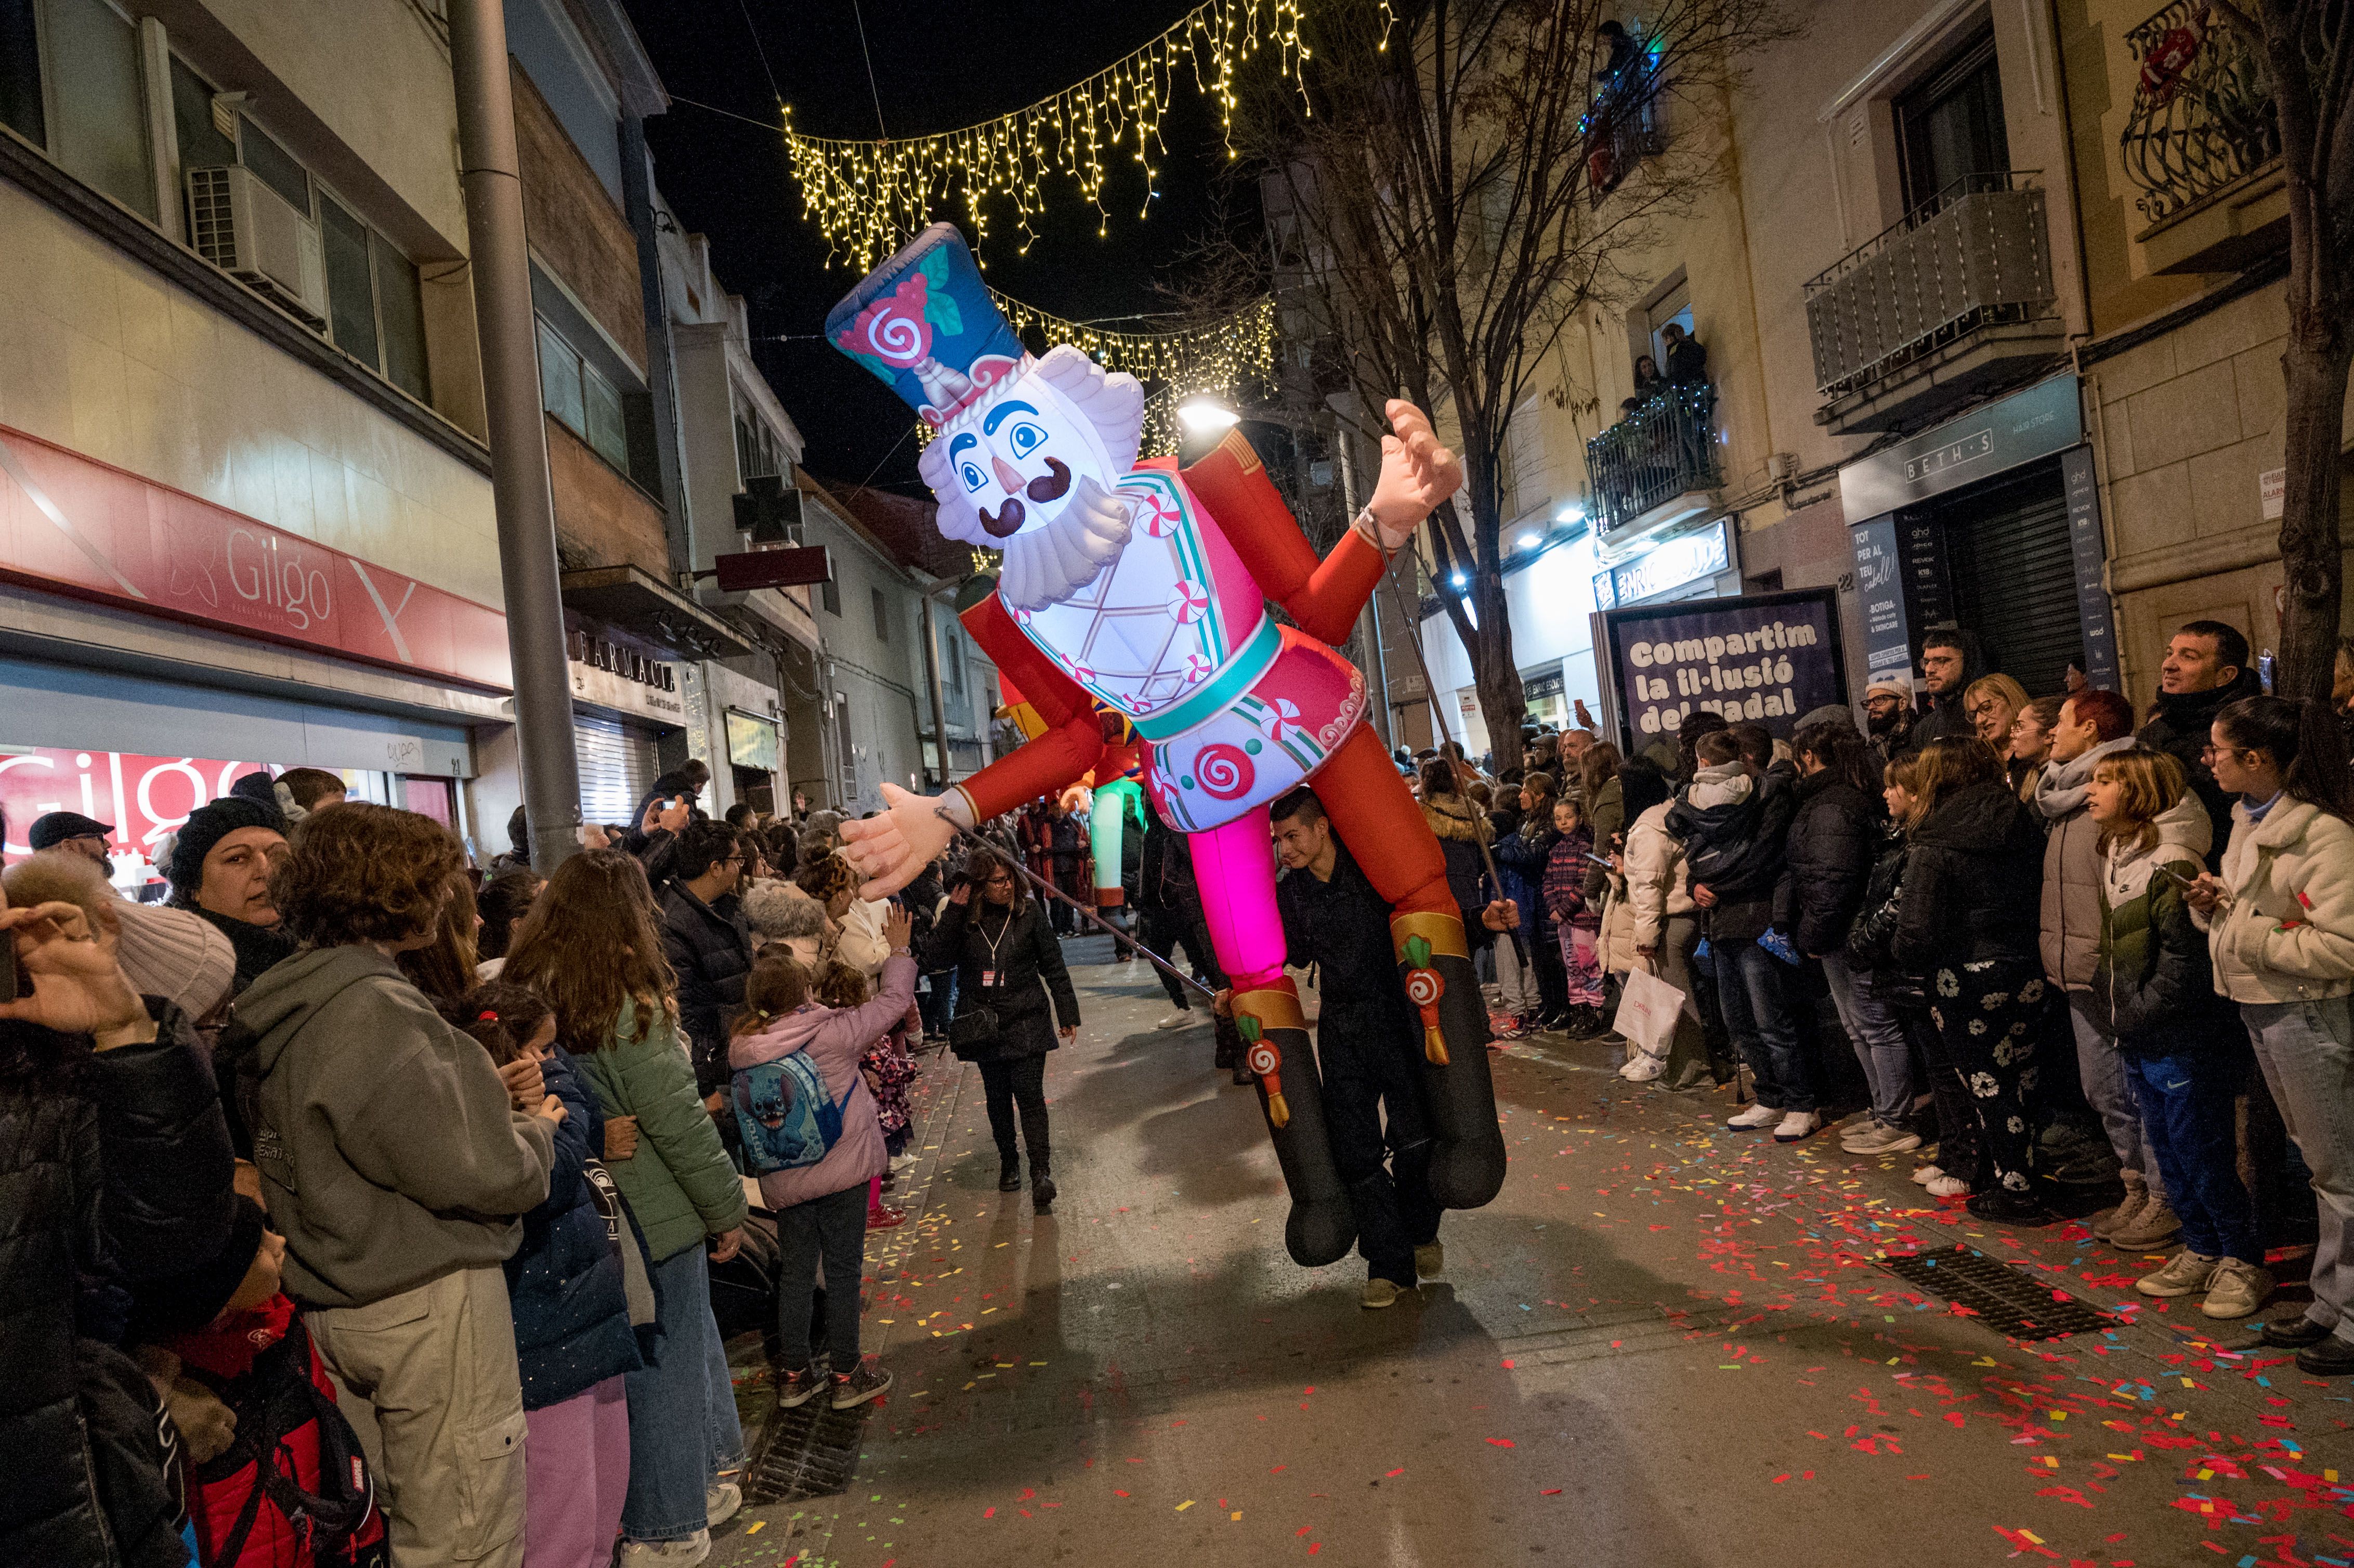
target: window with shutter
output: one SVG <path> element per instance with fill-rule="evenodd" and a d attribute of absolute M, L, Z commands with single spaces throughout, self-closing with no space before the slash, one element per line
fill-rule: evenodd
<path fill-rule="evenodd" d="M 1939 510 L 1957 622 L 1977 634 L 1990 668 L 2010 674 L 2033 696 L 2062 693 L 2068 666 L 2084 667 L 2085 657 L 2063 483 L 2056 459 L 2013 479 L 1971 493 Z"/>

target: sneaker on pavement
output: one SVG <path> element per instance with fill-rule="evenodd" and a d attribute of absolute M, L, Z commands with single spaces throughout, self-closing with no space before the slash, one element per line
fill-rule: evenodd
<path fill-rule="evenodd" d="M 1186 1027 L 1194 1022 L 1190 1009 L 1179 1009 L 1169 1013 L 1156 1022 L 1155 1027 L 1160 1030 L 1173 1030 Z"/>
<path fill-rule="evenodd" d="M 2115 1207 L 2095 1217 L 2088 1227 L 2094 1236 L 2105 1241 L 2111 1239 L 2118 1230 L 2131 1228 L 2148 1204 L 2148 1195 L 2146 1187 L 2132 1186 L 2127 1188 L 2124 1198 Z"/>
<path fill-rule="evenodd" d="M 1929 1196 L 1941 1199 L 1970 1196 L 1972 1192 L 1971 1184 L 1967 1180 L 1941 1172 L 1924 1183 Z"/>
<path fill-rule="evenodd" d="M 889 1372 L 868 1361 L 861 1361 L 854 1371 L 847 1374 L 835 1373 L 832 1380 L 831 1408 L 837 1411 L 852 1409 L 878 1396 L 891 1386 L 894 1378 Z"/>
<path fill-rule="evenodd" d="M 907 1216 L 904 1210 L 878 1204 L 870 1206 L 867 1214 L 866 1224 L 869 1231 L 894 1228 L 904 1223 Z"/>
<path fill-rule="evenodd" d="M 2147 1201 L 2129 1224 L 2115 1228 L 2106 1239 L 2110 1245 L 2129 1252 L 2151 1251 L 2158 1248 L 2178 1235 L 2180 1228 L 2179 1221 L 2164 1199 L 2152 1197 Z"/>
<path fill-rule="evenodd" d="M 1409 1291 L 1410 1287 L 1403 1287 L 1394 1281 L 1376 1277 L 1367 1280 L 1361 1299 L 1361 1306 L 1367 1309 L 1384 1309 L 1392 1306 Z"/>
<path fill-rule="evenodd" d="M 665 1542 L 627 1541 L 622 1545 L 617 1562 L 618 1568 L 690 1568 L 704 1562 L 709 1555 L 711 1545 L 708 1529 L 703 1529 L 684 1539 Z"/>
<path fill-rule="evenodd" d="M 779 1406 L 786 1409 L 798 1408 L 814 1397 L 825 1384 L 825 1379 L 812 1365 L 784 1372 L 774 1380 Z"/>
<path fill-rule="evenodd" d="M 1777 1107 L 1769 1107 L 1758 1103 L 1754 1104 L 1728 1118 L 1726 1124 L 1729 1128 L 1740 1130 L 1755 1130 L 1777 1125 L 1782 1121 L 1784 1113 Z"/>
<path fill-rule="evenodd" d="M 735 1482 L 720 1480 L 706 1489 L 706 1529 L 716 1529 L 737 1513 L 743 1504 L 743 1495 L 740 1486 Z"/>
<path fill-rule="evenodd" d="M 1783 1115 L 1775 1128 L 1774 1137 L 1777 1142 L 1789 1143 L 1802 1140 L 1813 1135 L 1820 1127 L 1820 1117 L 1814 1111 L 1791 1110 Z"/>
<path fill-rule="evenodd" d="M 2170 1258 L 2159 1268 L 2137 1280 L 2136 1288 L 2146 1296 L 2163 1298 L 2190 1296 L 2204 1290 L 2222 1260 L 2195 1254 L 2186 1248 Z"/>
<path fill-rule="evenodd" d="M 1925 1186 L 1941 1177 L 1944 1173 L 1940 1167 L 1933 1163 L 1925 1162 L 1914 1169 L 1911 1175 L 1911 1179 L 1914 1183 Z"/>
<path fill-rule="evenodd" d="M 2244 1260 L 2226 1256 L 2216 1266 L 2209 1279 L 2200 1311 L 2208 1317 L 2221 1319 L 2237 1319 L 2253 1315 L 2270 1297 L 2274 1282 L 2268 1270 Z"/>
<path fill-rule="evenodd" d="M 1445 1267 L 1443 1243 L 1435 1241 L 1415 1247 L 1416 1271 L 1418 1278 L 1433 1278 L 1444 1273 Z"/>
<path fill-rule="evenodd" d="M 1865 1157 L 1874 1157 L 1914 1150 L 1921 1147 L 1921 1139 L 1917 1133 L 1882 1123 L 1875 1122 L 1842 1138 L 1841 1147 L 1846 1153 Z"/>

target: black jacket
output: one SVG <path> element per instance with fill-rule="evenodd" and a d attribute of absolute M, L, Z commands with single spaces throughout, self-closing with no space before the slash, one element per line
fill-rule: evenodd
<path fill-rule="evenodd" d="M 1785 842 L 1783 870 L 1776 891 L 1774 922 L 1805 955 L 1821 955 L 1840 949 L 1860 908 L 1879 851 L 1879 803 L 1852 785 L 1837 779 L 1826 771 L 1799 779 L 1796 788 L 1796 809 Z"/>
<path fill-rule="evenodd" d="M 1786 840 L 1797 801 L 1794 774 L 1779 764 L 1755 778 L 1752 791 L 1741 801 L 1701 810 L 1682 799 L 1667 814 L 1666 832 L 1684 843 L 1691 885 L 1708 886 L 1718 903 L 1705 913 L 1707 933 L 1715 940 L 1755 939 L 1773 923 L 1776 891 L 1781 876 Z"/>
<path fill-rule="evenodd" d="M 1288 964 L 1295 967 L 1317 966 L 1320 1005 L 1317 1037 L 1320 1058 L 1329 1062 L 1336 1052 L 1386 1041 L 1418 1056 L 1423 1030 L 1405 996 L 1390 927 L 1391 910 L 1344 846 L 1340 847 L 1331 878 L 1320 884 L 1308 869 L 1284 871 L 1276 885 Z"/>
<path fill-rule="evenodd" d="M 706 817 L 699 803 L 699 789 L 680 774 L 673 772 L 662 775 L 640 800 L 631 816 L 624 825 L 626 831 L 621 847 L 642 858 L 646 852 L 648 836 L 642 828 L 647 810 L 658 799 L 666 800 L 673 797 L 685 796 L 690 809 L 690 820 L 700 820 Z"/>
<path fill-rule="evenodd" d="M 2243 670 L 2232 683 L 2208 691 L 2178 694 L 2158 694 L 2152 715 L 2135 735 L 2140 747 L 2170 754 L 2183 765 L 2190 789 L 2197 794 L 2215 831 L 2206 863 L 2211 872 L 2220 869 L 2221 853 L 2228 843 L 2233 795 L 2221 789 L 2201 753 L 2211 741 L 2211 726 L 2221 707 L 2245 697 L 2261 694 L 2262 683 L 2253 670 Z"/>
<path fill-rule="evenodd" d="M 1917 755 L 1934 741 L 1944 739 L 1966 740 L 1977 737 L 1976 725 L 1964 708 L 1963 685 L 1946 694 L 1924 696 L 1925 708 L 1902 749 L 1903 755 Z M 1978 678 L 1973 674 L 1966 676 L 1966 681 Z"/>
<path fill-rule="evenodd" d="M 154 1425 L 138 1425 L 140 1410 L 154 1411 L 152 1391 L 109 1340 L 120 1332 L 123 1287 L 183 1273 L 212 1261 L 232 1232 L 231 1151 L 211 1076 L 183 1016 L 158 1000 L 149 1001 L 162 1030 L 155 1044 L 90 1054 L 87 1043 L 15 1022 L 0 1022 L 0 1562 L 55 1568 L 184 1563 L 186 1560 L 169 1516 L 179 1499 L 164 1484 Z"/>
<path fill-rule="evenodd" d="M 928 970 L 957 969 L 958 1015 L 987 1007 L 998 1018 L 998 1032 L 986 1042 L 953 1047 L 959 1058 L 981 1063 L 1042 1054 L 1057 1047 L 1056 1026 L 1074 1027 L 1080 1022 L 1076 995 L 1057 939 L 1039 902 L 1026 899 L 1019 914 L 1009 914 L 977 894 L 965 904 L 949 904 L 921 958 Z M 983 971 L 996 969 L 997 985 L 983 988 Z"/>
<path fill-rule="evenodd" d="M 1191 918 L 1197 917 L 1199 904 L 1198 886 L 1191 853 L 1182 835 L 1164 825 L 1156 814 L 1149 812 L 1140 849 L 1137 904 L 1140 909 L 1176 911 Z"/>
<path fill-rule="evenodd" d="M 1874 838 L 1875 853 L 1856 916 L 1845 938 L 1845 955 L 1851 966 L 1887 980 L 1906 975 L 1894 959 L 1893 939 L 1900 911 L 1902 879 L 1909 851 L 1905 835 L 1900 825 L 1882 821 Z"/>
<path fill-rule="evenodd" d="M 1966 787 L 1935 807 L 1912 831 L 1891 953 L 1899 968 L 1914 973 L 1994 959 L 2037 961 L 2044 842 L 2026 806 L 1999 780 Z"/>
<path fill-rule="evenodd" d="M 676 882 L 663 894 L 664 952 L 677 975 L 680 1022 L 690 1042 L 700 1091 L 706 1097 L 728 1083 L 726 1029 L 735 1011 L 742 1005 L 752 957 L 749 935 L 739 911 L 727 916 L 715 910 Z"/>

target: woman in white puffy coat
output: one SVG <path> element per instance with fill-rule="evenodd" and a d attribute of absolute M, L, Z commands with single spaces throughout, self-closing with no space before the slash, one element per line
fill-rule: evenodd
<path fill-rule="evenodd" d="M 2240 794 L 2220 875 L 2202 874 L 2186 893 L 2195 921 L 2208 930 L 2217 991 L 2237 1001 L 2272 1094 L 2312 1174 L 2320 1226 L 2310 1271 L 2313 1300 L 2301 1315 L 2264 1325 L 2264 1343 L 2296 1351 L 2299 1370 L 2316 1377 L 2354 1373 L 2354 799 L 2333 717 L 2318 706 L 2260 695 L 2230 704 L 2213 720 L 2207 759 L 2221 789 Z"/>
<path fill-rule="evenodd" d="M 1691 1088 L 1709 1079 L 1709 1063 L 1694 995 L 1691 961 L 1700 936 L 1681 842 L 1669 834 L 1664 822 L 1672 801 L 1664 778 L 1642 758 L 1629 761 L 1621 776 L 1629 821 L 1614 885 L 1613 910 L 1606 914 L 1605 933 L 1616 931 L 1605 958 L 1613 969 L 1644 969 L 1683 994 L 1686 1000 L 1665 1054 L 1649 1054 L 1630 1063 L 1626 1075 L 1637 1080 L 1659 1079 L 1670 1088 Z"/>

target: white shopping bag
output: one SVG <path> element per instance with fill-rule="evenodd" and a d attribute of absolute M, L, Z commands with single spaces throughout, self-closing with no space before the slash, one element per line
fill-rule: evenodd
<path fill-rule="evenodd" d="M 1623 986 L 1621 1002 L 1614 1020 L 1614 1028 L 1628 1044 L 1628 1060 L 1620 1075 L 1637 1083 L 1658 1077 L 1664 1070 L 1669 1049 L 1686 1001 L 1685 994 L 1639 966 L 1629 970 Z"/>

